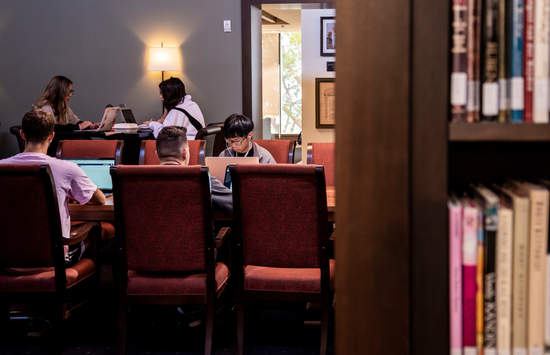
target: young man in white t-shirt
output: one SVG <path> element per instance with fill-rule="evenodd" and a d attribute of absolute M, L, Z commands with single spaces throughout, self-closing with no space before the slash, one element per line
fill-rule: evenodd
<path fill-rule="evenodd" d="M 54 158 L 46 154 L 54 135 L 55 117 L 46 111 L 36 110 L 25 113 L 20 134 L 25 142 L 25 148 L 23 152 L 6 159 L 0 160 L 0 164 L 46 164 L 50 166 L 55 186 L 58 202 L 63 238 L 70 238 L 71 223 L 68 208 L 69 199 L 75 200 L 81 204 L 105 204 L 105 196 L 80 168 L 75 163 Z M 79 260 L 84 250 L 84 243 L 73 248 L 66 249 L 65 256 L 66 262 L 69 266 Z"/>

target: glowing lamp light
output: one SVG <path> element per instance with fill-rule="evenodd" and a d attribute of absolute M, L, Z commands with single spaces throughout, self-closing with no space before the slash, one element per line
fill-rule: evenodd
<path fill-rule="evenodd" d="M 164 81 L 164 71 L 171 71 L 178 70 L 178 55 L 177 48 L 173 47 L 151 47 L 149 50 L 149 71 L 162 71 L 162 78 Z"/>

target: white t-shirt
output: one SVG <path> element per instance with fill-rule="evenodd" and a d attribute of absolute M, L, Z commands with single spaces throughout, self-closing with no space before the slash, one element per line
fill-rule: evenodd
<path fill-rule="evenodd" d="M 187 140 L 194 140 L 198 130 L 193 126 L 187 116 L 183 112 L 173 109 L 169 111 L 162 124 L 156 121 L 152 121 L 149 126 L 153 131 L 155 138 L 156 138 L 163 127 L 170 126 L 176 126 L 185 127 L 187 130 Z M 184 109 L 204 127 L 205 125 L 205 121 L 202 113 L 198 105 L 191 100 L 191 95 L 186 95 L 181 103 L 176 106 L 178 108 Z"/>
<path fill-rule="evenodd" d="M 88 177 L 81 168 L 73 162 L 57 159 L 41 153 L 23 152 L 6 159 L 0 160 L 0 164 L 46 164 L 50 166 L 55 186 L 58 202 L 63 238 L 70 238 L 70 229 L 71 225 L 68 204 L 69 198 L 76 200 L 79 204 L 85 204 L 90 200 L 97 187 Z"/>

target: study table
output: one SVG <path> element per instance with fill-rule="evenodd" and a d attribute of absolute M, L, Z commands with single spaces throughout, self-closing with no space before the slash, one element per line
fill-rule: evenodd
<path fill-rule="evenodd" d="M 106 205 L 89 205 L 69 204 L 69 213 L 72 220 L 77 221 L 114 221 L 114 210 L 113 197 L 109 196 L 106 200 Z M 335 187 L 327 187 L 327 197 L 328 219 L 329 222 L 335 222 L 335 207 L 336 203 L 335 194 Z"/>

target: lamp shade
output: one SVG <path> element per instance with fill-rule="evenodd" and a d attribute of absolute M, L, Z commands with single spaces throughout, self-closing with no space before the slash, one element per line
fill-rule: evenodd
<path fill-rule="evenodd" d="M 149 50 L 149 70 L 154 71 L 171 71 L 178 70 L 178 57 L 177 48 L 173 47 L 151 47 Z"/>

